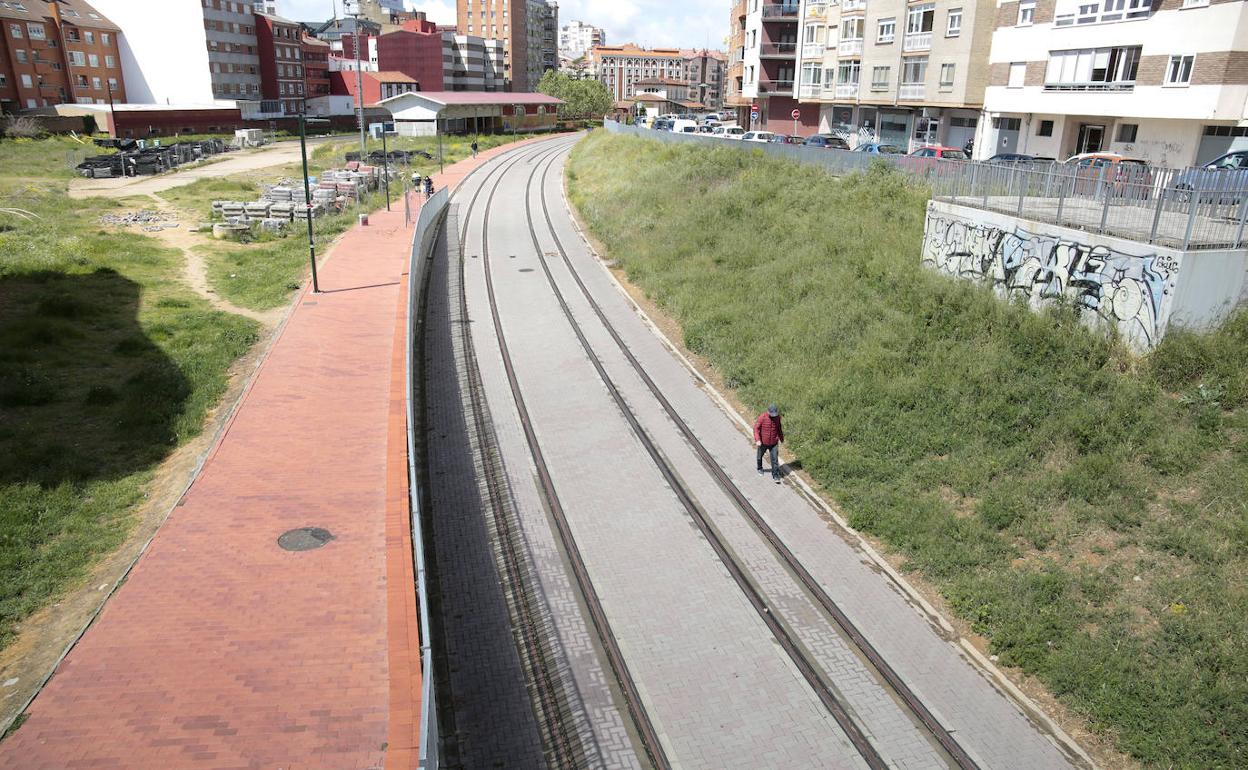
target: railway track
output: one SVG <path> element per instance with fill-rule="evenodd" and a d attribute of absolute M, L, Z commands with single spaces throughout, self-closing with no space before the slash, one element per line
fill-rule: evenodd
<path fill-rule="evenodd" d="M 625 421 L 748 602 L 867 765 L 874 770 L 889 767 L 875 745 L 838 694 L 834 683 L 800 642 L 788 621 L 777 612 L 746 566 L 725 541 L 711 519 L 638 419 L 584 333 L 553 273 L 540 241 L 532 204 L 534 181 L 540 182 L 541 216 L 557 253 L 595 316 L 697 457 L 736 508 L 840 636 L 848 641 L 939 747 L 945 761 L 964 770 L 979 770 L 979 765 L 909 687 L 803 565 L 706 448 L 643 367 L 584 283 L 554 225 L 547 196 L 547 177 L 557 157 L 572 145 L 563 143 L 524 154 L 494 168 L 471 197 L 469 211 L 474 210 L 478 199 L 488 187 L 482 219 L 482 257 L 487 295 L 503 366 L 545 499 L 600 638 L 638 734 L 651 762 L 658 768 L 670 766 L 624 660 L 572 534 L 537 438 L 514 368 L 501 321 L 490 264 L 490 213 L 495 194 L 508 172 L 526 158 L 533 167 L 526 176 L 524 209 L 529 236 L 548 284 L 584 352 Z M 461 266 L 468 225 L 466 216 L 461 244 Z"/>
<path fill-rule="evenodd" d="M 555 522 L 558 535 L 594 628 L 647 759 L 656 770 L 670 770 L 671 765 L 641 697 L 589 575 L 583 558 L 572 535 L 568 521 L 549 473 L 516 377 L 499 319 L 492 280 L 489 271 L 489 219 L 495 191 L 508 170 L 522 161 L 559 152 L 560 148 L 541 147 L 534 151 L 523 152 L 513 159 L 501 163 L 488 173 L 469 201 L 460 240 L 460 269 L 463 270 L 464 252 L 470 217 L 483 190 L 494 180 L 484 203 L 485 209 L 482 219 L 482 257 L 486 272 L 486 283 L 500 351 L 533 461 L 538 472 L 542 495 Z M 466 317 L 466 294 L 461 280 L 461 308 Z M 461 325 L 467 344 L 471 345 L 470 332 L 466 323 Z M 470 366 L 476 372 L 475 355 L 468 346 Z M 470 380 L 479 391 L 480 382 L 478 374 Z M 559 767 L 577 767 L 574 761 Z M 488 430 L 488 426 L 478 428 Z"/>

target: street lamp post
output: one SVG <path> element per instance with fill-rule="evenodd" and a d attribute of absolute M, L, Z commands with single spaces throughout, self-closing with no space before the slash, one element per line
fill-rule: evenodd
<path fill-rule="evenodd" d="M 303 171 L 303 180 L 305 196 L 305 208 L 308 242 L 313 288 L 314 293 L 320 293 L 317 270 L 313 226 L 313 202 L 311 197 L 306 146 L 306 114 L 301 112 L 299 116 L 300 142 Z"/>
<path fill-rule="evenodd" d="M 364 112 L 362 67 L 360 53 L 362 38 L 360 20 L 361 11 L 358 2 L 350 6 L 355 23 L 355 50 L 358 111 L 357 115 L 360 143 L 360 163 L 366 162 L 365 117 Z"/>
<path fill-rule="evenodd" d="M 385 188 L 386 200 L 386 210 L 390 211 L 391 202 L 390 197 L 388 163 L 388 153 L 386 141 L 386 133 L 385 124 L 383 120 L 381 135 L 382 135 L 383 155 L 383 183 Z"/>

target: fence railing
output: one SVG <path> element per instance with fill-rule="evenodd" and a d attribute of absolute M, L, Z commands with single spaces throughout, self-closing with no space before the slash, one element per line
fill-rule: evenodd
<path fill-rule="evenodd" d="M 864 170 L 874 162 L 884 162 L 930 185 L 935 199 L 1061 226 L 1185 250 L 1244 248 L 1248 209 L 1248 172 L 1155 168 L 1136 164 L 1116 163 L 1098 167 L 1058 163 L 995 163 L 949 160 L 901 155 L 882 155 L 778 143 L 746 143 L 700 135 L 657 131 L 606 121 L 607 130 L 672 142 L 764 153 L 822 167 L 837 175 Z"/>
<path fill-rule="evenodd" d="M 419 729 L 419 769 L 424 770 L 438 770 L 440 749 L 434 666 L 432 661 L 431 622 L 429 608 L 419 477 L 417 473 L 415 390 L 420 375 L 415 358 L 416 343 L 423 331 L 418 298 L 422 296 L 424 283 L 429 280 L 428 269 L 429 260 L 448 206 L 450 189 L 445 187 L 427 200 L 419 211 L 411 249 L 408 277 L 408 316 L 406 348 L 407 397 L 406 395 L 410 520 L 418 605 L 421 652 L 422 682 L 421 709 Z"/>

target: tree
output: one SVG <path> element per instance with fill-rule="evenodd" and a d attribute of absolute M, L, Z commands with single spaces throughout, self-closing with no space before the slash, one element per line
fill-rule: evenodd
<path fill-rule="evenodd" d="M 537 91 L 560 99 L 566 102 L 558 107 L 558 115 L 562 118 L 578 118 L 599 117 L 610 112 L 613 106 L 613 101 L 606 85 L 595 79 L 576 79 L 563 72 L 552 70 L 545 73 L 539 82 Z"/>
<path fill-rule="evenodd" d="M 571 75 L 573 78 L 578 80 L 585 79 L 589 64 L 583 54 L 570 61 Z"/>

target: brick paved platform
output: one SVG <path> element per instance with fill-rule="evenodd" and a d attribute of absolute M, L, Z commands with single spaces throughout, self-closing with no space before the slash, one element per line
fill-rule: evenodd
<path fill-rule="evenodd" d="M 408 525 L 403 363 L 404 285 L 411 235 L 400 203 L 344 237 L 320 271 L 322 294 L 303 294 L 199 476 L 122 586 L 28 710 L 29 719 L 0 746 L 0 766 L 22 768 L 414 768 L 420 710 L 420 654 Z M 291 552 L 278 548 L 278 535 L 297 526 L 329 529 L 335 538 L 315 551 Z M 500 148 L 454 166 L 435 179 L 438 187 L 457 184 L 472 168 L 509 148 Z"/>

